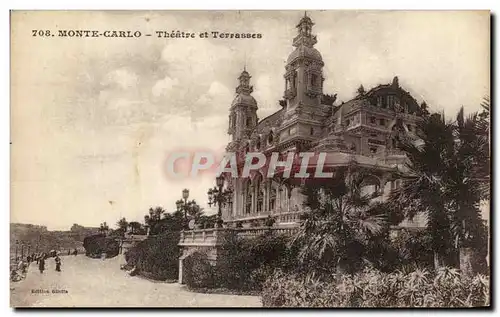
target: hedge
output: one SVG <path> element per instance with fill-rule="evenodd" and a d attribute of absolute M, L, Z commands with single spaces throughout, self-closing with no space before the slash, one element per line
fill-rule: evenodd
<path fill-rule="evenodd" d="M 471 277 L 461 274 L 458 270 L 450 268 L 441 268 L 435 275 L 424 269 L 405 274 L 400 272 L 390 273 L 383 273 L 373 270 L 366 270 L 353 276 L 349 275 L 334 276 L 330 281 L 320 281 L 310 276 L 301 276 L 285 274 L 281 272 L 277 272 L 264 283 L 262 294 L 262 302 L 264 307 L 467 307 L 490 306 L 489 278 L 480 274 Z"/>
<path fill-rule="evenodd" d="M 150 236 L 145 240 L 140 242 L 125 253 L 125 257 L 127 264 L 127 268 L 136 267 L 138 270 L 139 274 L 157 280 L 170 280 L 177 279 L 178 275 L 180 250 L 178 246 L 179 236 L 179 232 L 167 232 L 154 236 Z"/>
<path fill-rule="evenodd" d="M 234 234 L 226 237 L 218 252 L 218 256 L 216 266 L 212 266 L 209 262 L 205 253 L 200 252 L 196 252 L 187 257 L 183 261 L 183 280 L 190 288 L 223 288 L 231 290 L 246 291 L 260 290 L 263 283 L 273 272 L 277 268 L 287 271 L 295 267 L 293 251 L 287 245 L 288 237 L 272 234 L 266 234 L 253 238 L 246 239 L 238 237 Z"/>
<path fill-rule="evenodd" d="M 212 288 L 217 286 L 216 279 L 215 269 L 210 263 L 206 254 L 200 251 L 196 251 L 188 256 L 183 260 L 183 282 L 189 287 L 194 289 L 199 288 Z"/>
<path fill-rule="evenodd" d="M 106 257 L 109 258 L 117 256 L 119 253 L 119 243 L 115 239 L 111 237 L 107 237 L 101 233 L 96 235 L 92 235 L 84 238 L 83 245 L 85 249 L 86 255 L 90 257 L 95 258 L 101 257 L 102 253 L 106 253 Z"/>

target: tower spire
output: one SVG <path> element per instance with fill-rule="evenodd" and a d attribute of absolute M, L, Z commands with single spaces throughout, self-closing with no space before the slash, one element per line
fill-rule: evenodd
<path fill-rule="evenodd" d="M 247 72 L 246 68 L 246 64 L 245 62 L 244 69 L 238 78 L 239 82 L 239 84 L 237 88 L 236 89 L 236 93 L 239 94 L 243 94 L 248 95 L 252 93 L 253 92 L 253 88 L 250 84 L 250 79 L 251 77 L 249 73 Z"/>
<path fill-rule="evenodd" d="M 311 34 L 312 28 L 314 24 L 309 16 L 307 16 L 307 12 L 304 10 L 304 15 L 301 19 L 296 27 L 298 32 L 298 34 L 293 41 L 293 46 L 298 47 L 303 45 L 309 47 L 314 46 L 317 42 L 316 36 Z"/>

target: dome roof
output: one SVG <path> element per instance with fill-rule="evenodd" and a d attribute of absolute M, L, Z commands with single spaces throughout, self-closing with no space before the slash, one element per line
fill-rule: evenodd
<path fill-rule="evenodd" d="M 247 105 L 256 106 L 257 104 L 257 103 L 253 96 L 244 94 L 238 94 L 234 99 L 232 103 L 232 107 L 233 106 L 237 104 L 243 104 Z"/>
<path fill-rule="evenodd" d="M 298 47 L 288 56 L 287 62 L 288 64 L 294 61 L 295 59 L 304 57 L 307 58 L 319 61 L 322 61 L 322 57 L 319 51 L 312 47 L 304 46 L 306 45 L 302 45 Z"/>

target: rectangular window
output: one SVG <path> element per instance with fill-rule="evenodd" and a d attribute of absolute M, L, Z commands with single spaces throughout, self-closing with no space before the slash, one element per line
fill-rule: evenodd
<path fill-rule="evenodd" d="M 376 119 L 373 115 L 371 118 L 370 116 L 370 122 L 371 124 L 375 124 L 376 123 Z"/>
<path fill-rule="evenodd" d="M 385 126 L 385 119 L 380 119 L 379 121 L 379 125 L 384 126 Z"/>
<path fill-rule="evenodd" d="M 317 76 L 316 74 L 312 74 L 311 77 L 311 88 L 315 88 L 317 85 Z"/>
<path fill-rule="evenodd" d="M 391 108 L 394 106 L 394 96 L 390 95 L 388 96 L 387 97 L 387 105 L 390 109 Z"/>

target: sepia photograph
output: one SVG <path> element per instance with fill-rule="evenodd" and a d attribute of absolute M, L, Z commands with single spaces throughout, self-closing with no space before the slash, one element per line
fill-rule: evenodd
<path fill-rule="evenodd" d="M 491 100 L 490 11 L 237 10 L 123 11 L 36 11 L 10 10 L 10 306 L 14 308 L 65 307 L 192 308 L 196 307 L 279 308 L 491 308 L 491 180 L 490 119 Z"/>

